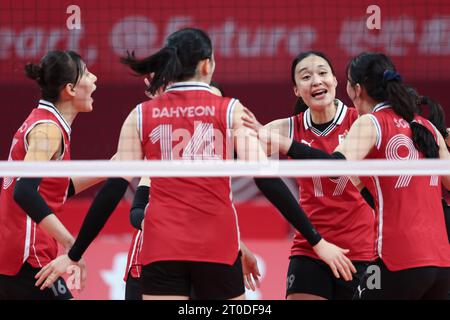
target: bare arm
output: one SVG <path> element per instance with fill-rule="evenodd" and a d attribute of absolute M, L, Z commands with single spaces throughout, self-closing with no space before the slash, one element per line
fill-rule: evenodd
<path fill-rule="evenodd" d="M 376 128 L 369 115 L 363 115 L 354 122 L 348 133 L 346 137 L 342 143 L 338 145 L 335 151 L 343 154 L 347 160 L 360 160 L 364 159 L 371 150 L 376 144 L 377 136 Z"/>
<path fill-rule="evenodd" d="M 43 123 L 33 128 L 27 136 L 28 148 L 24 161 L 48 161 L 59 157 L 62 149 L 62 134 L 59 128 L 55 124 L 49 123 Z M 70 248 L 74 241 L 74 238 L 57 217 L 52 213 L 41 220 L 38 226 L 50 234 L 59 243 L 67 250 Z"/>
<path fill-rule="evenodd" d="M 144 155 L 136 124 L 137 120 L 137 112 L 135 108 L 129 115 L 125 121 L 122 127 L 118 144 L 115 160 L 142 160 Z"/>
<path fill-rule="evenodd" d="M 242 256 L 241 257 L 242 266 L 244 277 L 244 284 L 247 289 L 255 291 L 257 286 L 259 288 L 259 279 L 261 276 L 260 272 L 258 268 L 257 260 L 255 256 L 252 251 L 248 248 L 241 239 L 240 244 Z"/>
<path fill-rule="evenodd" d="M 51 286 L 56 279 L 65 272 L 70 265 L 74 265 L 79 260 L 106 223 L 113 211 L 125 192 L 128 184 L 124 179 L 118 178 L 109 178 L 106 182 L 102 189 L 98 192 L 87 213 L 75 242 L 67 254 L 58 257 L 43 268 L 35 277 L 39 278 L 35 285 L 41 286 L 41 289 Z M 122 127 L 119 140 L 117 153 L 115 159 L 120 160 L 135 160 L 142 159 L 142 148 L 139 139 L 136 123 L 136 112 L 134 109 L 125 121 Z"/>
<path fill-rule="evenodd" d="M 264 128 L 268 130 L 275 130 L 277 134 L 283 135 L 284 136 L 289 137 L 290 133 L 289 131 L 290 127 L 289 126 L 289 118 L 285 118 L 281 119 L 274 120 L 264 125 Z"/>
<path fill-rule="evenodd" d="M 60 156 L 62 145 L 62 134 L 59 128 L 55 124 L 51 123 L 42 123 L 33 128 L 27 135 L 28 148 L 25 156 L 24 161 L 48 161 L 56 158 Z"/>
<path fill-rule="evenodd" d="M 235 146 L 238 158 L 242 160 L 253 161 L 257 161 L 266 160 L 267 157 L 259 142 L 256 131 L 252 129 L 245 126 L 242 119 L 245 114 L 247 109 L 239 102 L 238 102 L 234 109 L 233 118 L 233 133 L 235 141 Z"/>
<path fill-rule="evenodd" d="M 71 177 L 71 180 L 73 184 L 74 188 L 74 194 L 78 194 L 96 184 L 105 180 L 107 178 L 103 177 Z M 111 158 L 110 160 L 116 160 L 116 154 L 114 154 Z"/>
<path fill-rule="evenodd" d="M 74 186 L 75 195 L 76 194 L 78 194 L 96 184 L 107 179 L 104 177 L 72 177 L 71 179 Z"/>
<path fill-rule="evenodd" d="M 254 131 L 258 132 L 258 137 L 262 145 L 265 152 L 268 156 L 272 155 L 281 151 L 280 148 L 280 139 L 284 139 L 284 142 L 291 140 L 288 138 L 290 134 L 289 118 L 279 119 L 273 121 L 263 126 L 259 122 L 251 111 L 245 108 L 244 107 L 244 112 L 241 118 L 243 125 L 254 130 Z"/>

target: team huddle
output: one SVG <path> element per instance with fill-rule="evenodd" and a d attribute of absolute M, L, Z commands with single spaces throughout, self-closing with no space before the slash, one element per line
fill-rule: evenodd
<path fill-rule="evenodd" d="M 292 61 L 291 74 L 294 94 L 298 98 L 293 115 L 262 125 L 251 111 L 237 99 L 225 96 L 218 86 L 211 82 L 215 68 L 214 50 L 209 36 L 201 29 L 185 28 L 171 34 L 161 49 L 149 57 L 138 59 L 132 53 L 121 59 L 122 63 L 145 78 L 149 99 L 137 105 L 124 121 L 113 160 L 224 160 L 236 158 L 243 160 L 262 161 L 274 154 L 282 154 L 292 159 L 325 159 L 338 161 L 371 159 L 412 160 L 429 158 L 449 160 L 449 135 L 442 106 L 406 85 L 389 57 L 381 53 L 362 53 L 350 60 L 347 69 L 347 93 L 355 108 L 348 107 L 336 97 L 337 82 L 332 63 L 323 53 L 314 51 L 302 52 Z M 345 177 L 297 178 L 300 196 L 297 200 L 280 178 L 253 178 L 260 191 L 296 230 L 287 273 L 286 300 L 354 299 L 446 299 L 450 290 L 450 260 L 449 211 L 442 194 L 450 188 L 450 176 Z M 245 299 L 245 288 L 254 290 L 260 275 L 254 255 L 240 239 L 237 214 L 233 205 L 230 178 L 163 178 L 141 177 L 130 212 L 130 220 L 135 230 L 125 271 L 126 299 Z M 84 253 L 103 227 L 122 198 L 130 182 L 129 177 L 107 179 L 93 200 L 76 239 L 72 236 L 57 217 L 66 199 L 104 180 L 100 178 L 34 178 L 4 177 L 0 198 L 0 242 L 7 245 L 0 246 L 0 299 L 71 299 L 72 295 L 62 276 L 71 265 L 80 268 L 83 287 L 85 279 Z M 37 82 L 43 98 L 14 135 L 8 160 L 29 161 L 70 160 L 71 125 L 79 112 L 91 112 L 97 77 L 89 71 L 81 57 L 73 51 L 51 51 L 37 64 L 28 63 L 25 68 L 27 76 Z M 379 268 L 383 286 L 375 289 L 367 285 L 367 270 L 370 265 Z M 66 252 L 58 257 L 58 245 L 63 246 Z M 426 105 L 428 117 L 423 116 L 422 109 Z"/>

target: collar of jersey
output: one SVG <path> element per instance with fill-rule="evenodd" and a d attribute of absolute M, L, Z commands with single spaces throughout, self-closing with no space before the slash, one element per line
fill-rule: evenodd
<path fill-rule="evenodd" d="M 183 82 L 177 82 L 172 84 L 167 87 L 165 92 L 178 91 L 194 91 L 198 90 L 203 91 L 207 91 L 211 93 L 213 93 L 210 86 L 206 83 L 204 82 L 190 81 L 187 81 Z"/>
<path fill-rule="evenodd" d="M 304 126 L 306 130 L 310 130 L 314 133 L 319 136 L 325 136 L 329 134 L 336 126 L 341 124 L 345 117 L 347 110 L 347 106 L 343 104 L 343 102 L 337 99 L 335 101 L 337 107 L 335 116 L 331 124 L 323 131 L 321 131 L 312 126 L 312 122 L 310 109 L 309 108 L 305 111 L 303 116 Z"/>
<path fill-rule="evenodd" d="M 391 108 L 391 107 L 388 102 L 385 101 L 385 102 L 378 103 L 373 109 L 372 113 L 374 113 L 384 109 Z"/>
<path fill-rule="evenodd" d="M 37 108 L 40 109 L 44 109 L 50 112 L 56 117 L 63 128 L 64 128 L 70 138 L 71 131 L 71 127 L 70 126 L 59 111 L 54 104 L 46 100 L 42 99 L 41 99 Z"/>

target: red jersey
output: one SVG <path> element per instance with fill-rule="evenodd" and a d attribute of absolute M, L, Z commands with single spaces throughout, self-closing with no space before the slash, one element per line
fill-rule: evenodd
<path fill-rule="evenodd" d="M 348 257 L 352 260 L 368 261 L 375 259 L 375 231 L 374 212 L 362 197 L 348 177 L 329 178 L 325 177 L 308 177 L 306 178 L 296 178 L 299 186 L 300 203 L 305 212 L 312 223 L 324 238 L 342 248 L 349 249 Z M 358 116 L 357 111 L 353 108 L 349 108 L 339 101 L 338 102 L 336 114 L 331 124 L 322 132 L 312 126 L 311 114 L 309 109 L 290 119 L 290 136 L 297 141 L 327 152 L 332 153 L 344 137 Z M 291 255 L 304 255 L 319 259 L 308 242 L 300 233 L 296 231 L 291 251 Z"/>
<path fill-rule="evenodd" d="M 141 259 L 144 265 L 157 261 L 170 260 L 211 262 L 232 265 L 238 256 L 239 244 L 239 235 L 236 211 L 232 203 L 230 178 L 152 178 L 148 211 L 145 217 L 144 232 L 144 241 Z M 164 94 L 153 100 L 142 103 L 137 107 L 138 127 L 145 156 L 149 160 L 196 159 L 219 160 L 232 158 L 232 152 L 226 152 L 230 137 L 227 130 L 232 128 L 233 110 L 238 100 L 216 96 L 212 93 L 209 86 L 200 82 L 180 82 L 169 87 Z"/>
<path fill-rule="evenodd" d="M 143 235 L 141 230 L 135 230 L 130 247 L 127 258 L 127 263 L 124 278 L 125 283 L 129 276 L 136 278 L 140 278 L 142 265 L 140 261 L 140 254 L 142 249 L 142 245 Z"/>
<path fill-rule="evenodd" d="M 42 267 L 58 256 L 58 246 L 56 240 L 38 226 L 20 207 L 13 199 L 13 193 L 17 178 L 11 177 L 4 177 L 0 198 L 0 243 L 4 244 L 0 246 L 0 274 L 7 275 L 16 275 L 23 263 L 27 262 L 36 269 Z M 41 99 L 38 107 L 33 110 L 14 136 L 8 161 L 20 161 L 24 159 L 28 148 L 27 135 L 36 125 L 43 123 L 54 123 L 60 128 L 63 138 L 63 152 L 58 160 L 70 160 L 70 136 L 71 128 L 53 104 Z M 70 178 L 42 178 L 38 191 L 55 215 L 59 212 L 66 199 Z"/>
<path fill-rule="evenodd" d="M 437 176 L 396 176 L 392 177 L 374 177 L 376 185 L 377 225 L 377 252 L 390 271 L 396 271 L 411 268 L 429 266 L 450 267 L 450 247 L 446 231 L 445 220 L 441 200 L 441 179 Z M 377 131 L 377 139 L 376 144 L 367 157 L 374 159 L 403 160 L 412 160 L 421 159 L 425 156 L 415 148 L 412 138 L 412 132 L 408 123 L 401 117 L 397 115 L 389 105 L 379 103 L 370 116 Z M 429 129 L 433 134 L 438 142 L 436 129 L 429 121 L 417 115 L 415 120 Z"/>
<path fill-rule="evenodd" d="M 141 258 L 140 259 L 142 249 L 143 239 L 143 234 L 142 230 L 135 230 L 130 247 L 127 258 L 126 271 L 125 269 L 124 281 L 126 282 L 130 275 L 134 278 L 140 278 L 141 274 L 142 267 Z M 148 205 L 144 208 L 144 212 L 148 209 Z"/>

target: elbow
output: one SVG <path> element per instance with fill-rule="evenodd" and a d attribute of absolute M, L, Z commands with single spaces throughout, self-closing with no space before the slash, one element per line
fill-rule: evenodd
<path fill-rule="evenodd" d="M 143 222 L 144 217 L 144 213 L 142 209 L 136 208 L 132 208 L 130 212 L 130 217 L 129 215 L 131 225 L 136 229 L 141 230 L 142 220 Z"/>
<path fill-rule="evenodd" d="M 20 205 L 20 204 L 24 203 L 24 202 L 27 197 L 28 190 L 23 182 L 23 180 L 18 180 L 14 188 L 13 194 L 13 198 L 16 203 Z"/>

